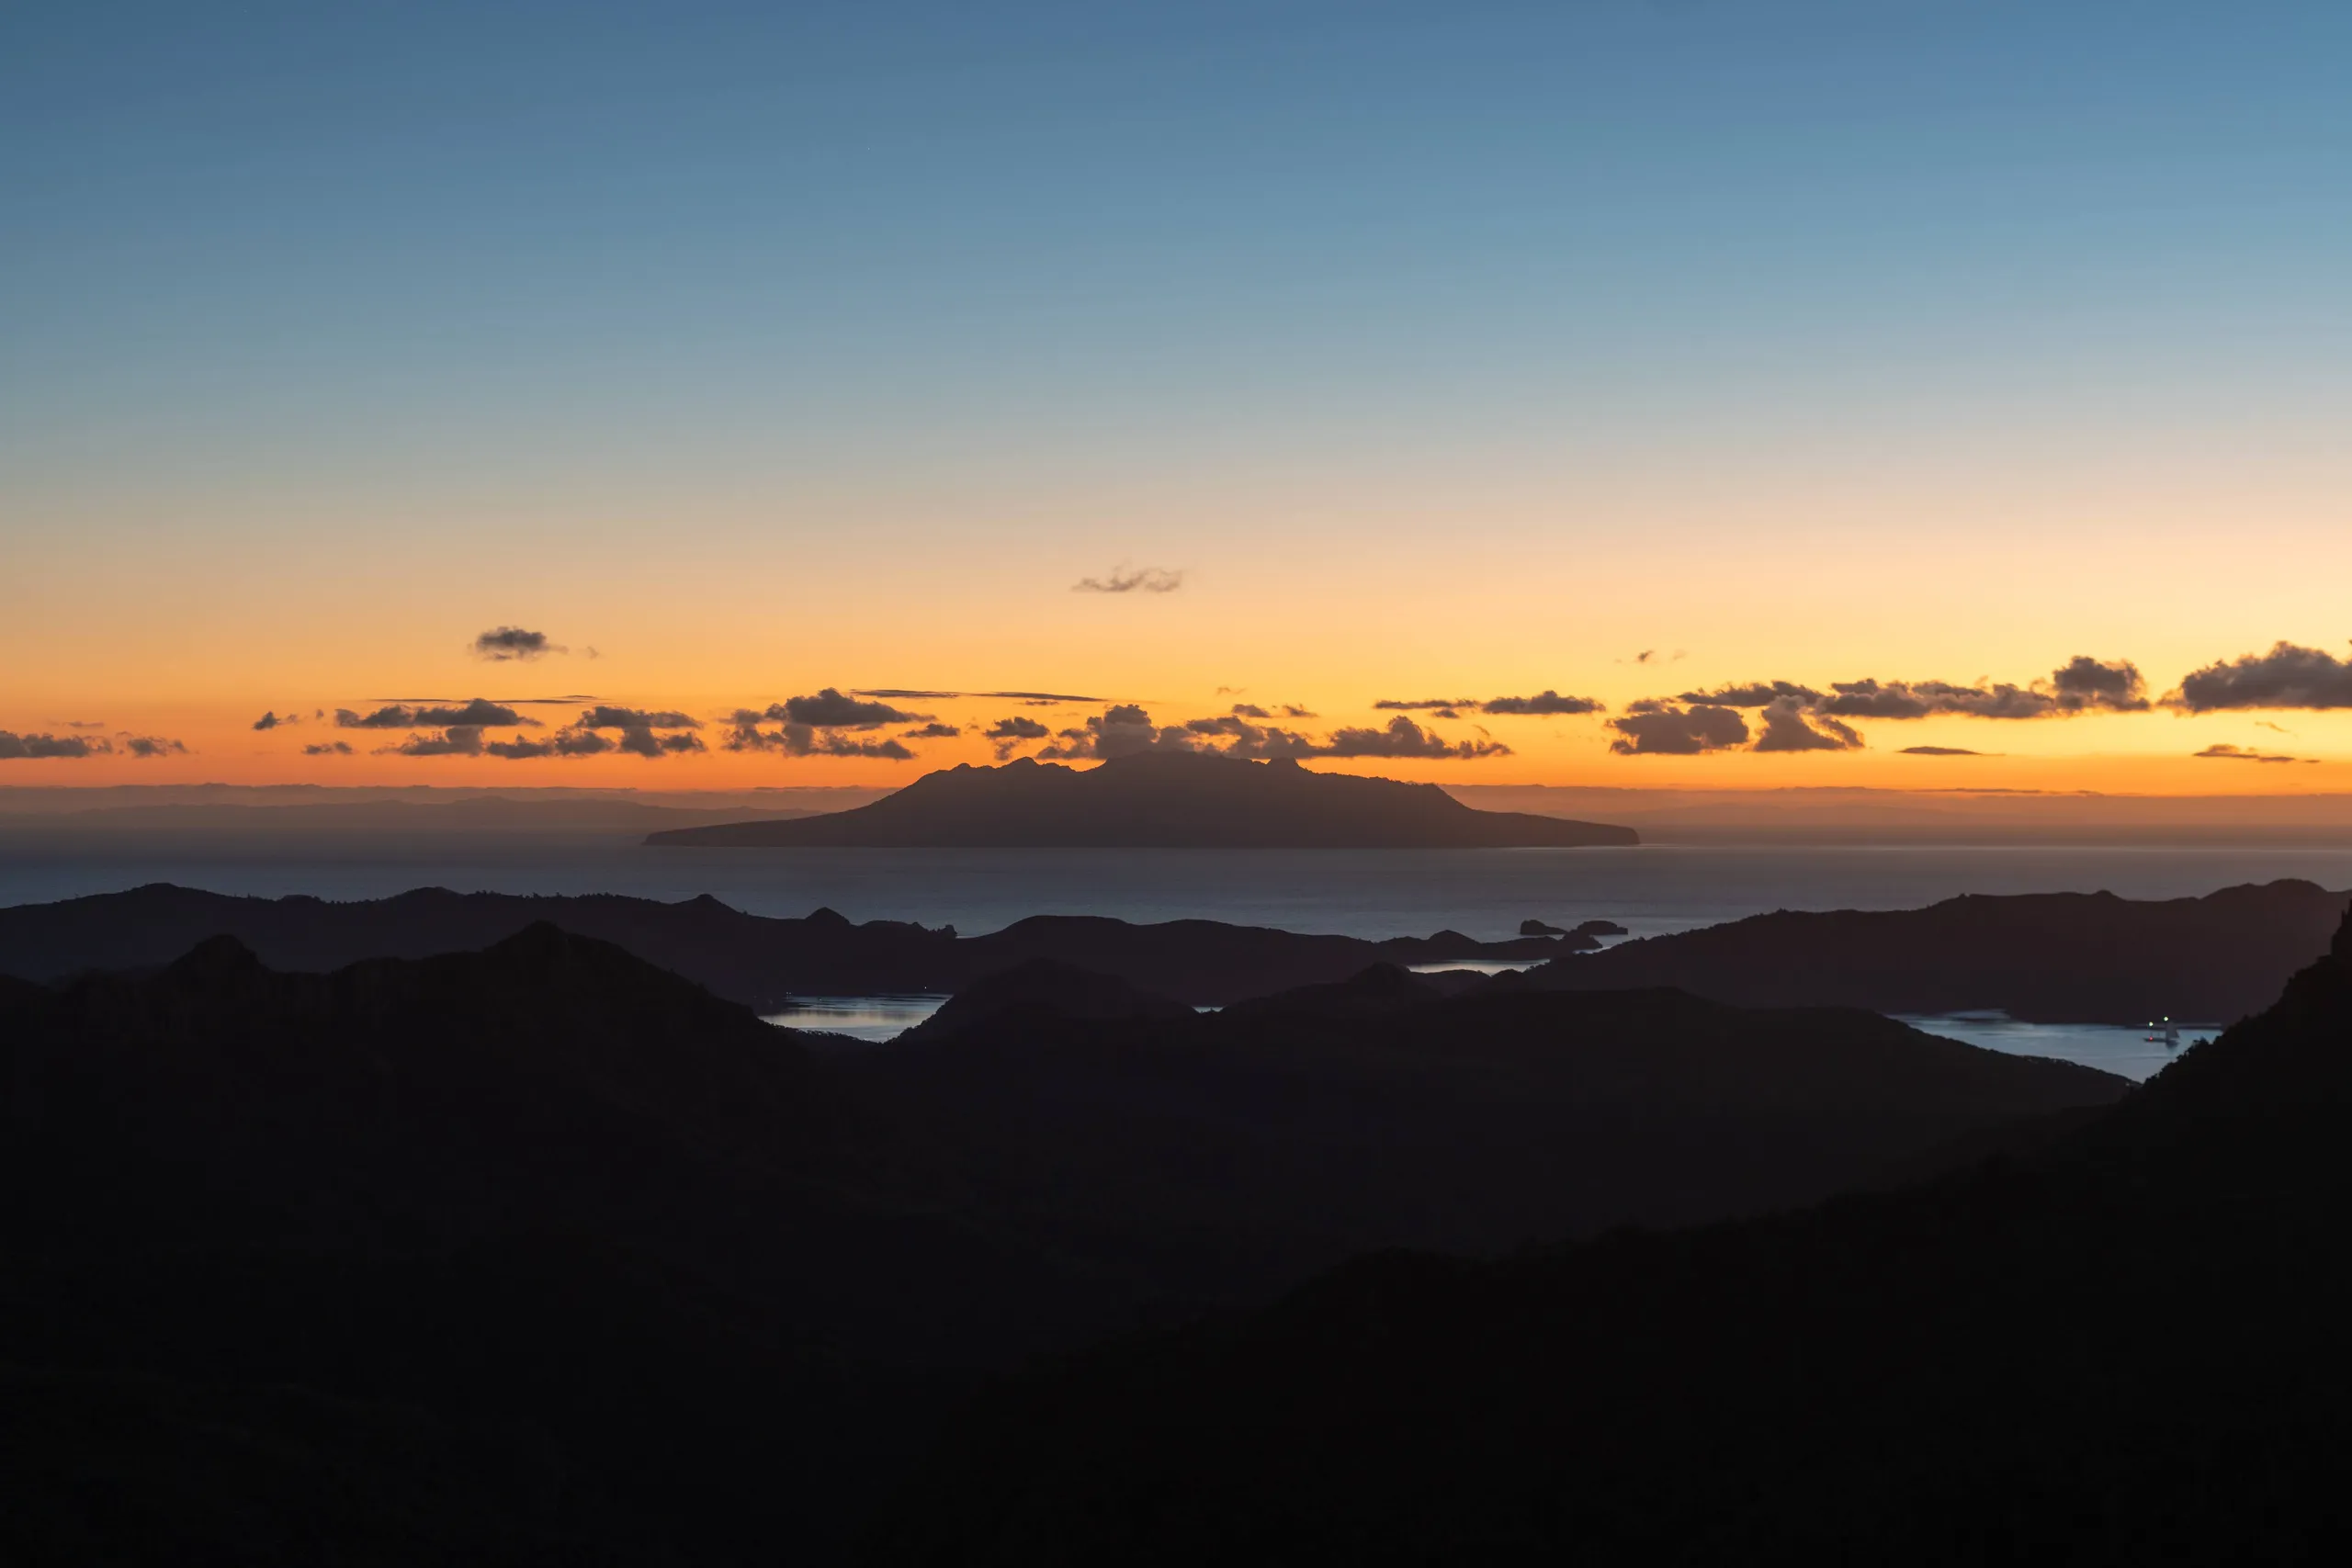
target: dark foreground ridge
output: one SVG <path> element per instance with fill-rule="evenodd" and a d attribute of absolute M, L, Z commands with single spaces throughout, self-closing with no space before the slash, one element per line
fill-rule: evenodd
<path fill-rule="evenodd" d="M 996 767 L 962 765 L 927 774 L 897 794 L 852 810 L 792 820 L 718 825 L 653 833 L 648 844 L 676 847 L 1044 848 L 1446 848 L 1630 846 L 1640 840 L 1631 829 L 1527 814 L 1480 811 L 1464 806 L 1436 785 L 1311 772 L 1292 761 L 1261 762 L 1191 753 L 1142 753 L 1081 770 L 1023 759 Z"/>
<path fill-rule="evenodd" d="M 0 974 L 45 982 L 90 972 L 154 969 L 211 935 L 233 936 L 276 969 L 324 972 L 371 957 L 416 958 L 489 946 L 541 921 L 610 942 L 749 1007 L 779 1007 L 794 994 L 953 993 L 978 977 L 1037 958 L 1072 964 L 1207 1007 L 1350 976 L 1376 962 L 1409 964 L 1466 959 L 1537 961 L 1598 944 L 1589 934 L 1482 942 L 1453 931 L 1377 942 L 1192 919 L 1141 925 L 1100 917 L 1035 917 L 977 938 L 900 921 L 854 923 L 826 908 L 797 919 L 746 915 L 707 896 L 674 904 L 619 896 L 537 897 L 419 889 L 386 899 L 334 903 L 299 895 L 275 900 L 233 897 L 158 884 L 114 894 L 0 908 Z"/>
<path fill-rule="evenodd" d="M 1630 1234 L 1495 1264 L 1393 1253 L 1356 1262 L 1250 1319 L 1129 1339 L 994 1393 L 877 1524 L 874 1563 L 1480 1563 L 1827 1561 L 1924 1562 L 2315 1561 L 2336 1537 L 2340 1462 L 2352 1435 L 2352 1376 L 2343 1341 L 2352 1280 L 2340 1220 L 2352 1198 L 2352 922 L 2330 954 L 2294 976 L 2273 1007 L 2186 1056 L 2113 1110 L 1964 1173 L 1779 1217 L 1668 1234 Z"/>
<path fill-rule="evenodd" d="M 1407 1244 L 1473 1252 L 1640 1220 L 1706 1219 L 1819 1196 L 2052 1111 L 2112 1103 L 2127 1086 L 2098 1072 L 1971 1050 L 1862 1013 L 1751 1013 L 1669 993 L 1463 997 L 1390 967 L 1208 1016 L 1120 980 L 1040 960 L 971 985 L 928 1026 L 877 1050 L 831 1055 L 615 947 L 538 924 L 481 952 L 279 974 L 232 939 L 209 939 L 158 971 L 42 986 L 0 978 L 0 1559 L 128 1562 L 824 1562 L 912 1462 L 975 1377 L 1151 1323 L 1260 1302 L 1360 1250 Z"/>
<path fill-rule="evenodd" d="M 1775 912 L 1696 931 L 1628 942 L 1588 956 L 1571 956 L 1509 983 L 1536 988 L 1598 989 L 1670 985 L 1726 1002 L 1750 1006 L 1849 1006 L 1892 1013 L 1936 1013 L 1996 1009 L 2030 1021 L 2143 1024 L 2158 1016 L 2195 1023 L 2227 1023 L 2267 1006 L 2293 973 L 2325 950 L 2352 897 L 2299 879 L 2229 887 L 2200 897 L 2134 902 L 2109 893 L 1959 897 L 1912 911 Z"/>

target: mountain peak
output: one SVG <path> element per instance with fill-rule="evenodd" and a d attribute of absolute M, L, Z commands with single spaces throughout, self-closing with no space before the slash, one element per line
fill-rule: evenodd
<path fill-rule="evenodd" d="M 890 796 L 853 810 L 791 819 L 727 824 L 656 833 L 646 842 L 664 846 L 811 846 L 922 848 L 1470 848 L 1624 846 L 1640 841 L 1633 829 L 1533 815 L 1473 810 L 1433 784 L 1316 771 L 1206 753 L 1157 750 L 1114 758 L 1085 771 L 1023 759 L 995 767 L 961 766 L 929 773 Z"/>

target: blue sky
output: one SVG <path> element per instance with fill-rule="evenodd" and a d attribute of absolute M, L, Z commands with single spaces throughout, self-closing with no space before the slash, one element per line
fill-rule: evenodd
<path fill-rule="evenodd" d="M 2335 525 L 2352 333 L 2341 285 L 2352 266 L 2352 6 L 1943 0 L 1593 0 L 1554 5 L 19 5 L 0 15 L 0 502 L 17 569 L 99 592 L 18 633 L 41 647 L 147 648 L 173 592 L 203 586 L 192 625 L 296 645 L 315 635 L 320 596 L 401 552 L 456 554 L 651 646 L 678 625 L 598 594 L 614 577 L 667 582 L 646 530 L 695 581 L 746 558 L 856 592 L 895 577 L 933 610 L 950 582 L 1066 581 L 1130 556 L 1251 585 L 1226 615 L 1327 614 L 1323 645 L 1367 616 L 1434 614 L 1474 664 L 1543 655 L 1479 637 L 1475 590 L 1415 572 L 1411 553 L 1440 531 L 1478 574 L 1559 538 L 1610 564 L 1609 601 L 1713 558 L 1769 598 L 1767 558 L 2050 545 L 2068 573 L 2096 572 L 2120 538 L 2203 538 L 2219 520 L 2307 558 Z M 1720 649 L 1727 669 L 1798 657 L 1949 659 L 1984 626 L 1984 581 L 1970 595 L 1862 617 L 1856 644 Z M 1983 669 L 2077 651 L 2038 599 L 2003 608 Z M 2218 586 L 2211 560 L 2187 558 L 2129 586 L 2173 626 Z M 2213 635 L 2341 638 L 2295 584 Z M 1697 642 L 1736 592 L 1710 582 L 1693 621 L 1606 638 Z M 493 612 L 469 578 L 450 579 L 453 625 Z M 1215 627 L 1135 654 L 1156 671 Z M 368 604 L 365 636 L 394 637 L 397 615 Z M 856 629 L 813 608 L 816 630 L 854 645 Z"/>

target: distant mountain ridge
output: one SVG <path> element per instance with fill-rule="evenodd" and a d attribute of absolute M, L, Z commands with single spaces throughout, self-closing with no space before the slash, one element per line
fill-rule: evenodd
<path fill-rule="evenodd" d="M 927 774 L 896 794 L 865 807 L 809 818 L 717 825 L 652 833 L 645 842 L 665 847 L 1092 848 L 1464 848 L 1633 846 L 1641 840 L 1632 829 L 1526 814 L 1480 811 L 1462 804 L 1437 785 L 1311 772 L 1289 761 L 1263 762 L 1189 753 L 1143 753 L 1080 771 L 1023 758 L 994 768 L 965 765 Z"/>
<path fill-rule="evenodd" d="M 2352 896 L 2299 879 L 2225 887 L 2200 897 L 2132 901 L 2107 892 L 1958 897 L 1911 911 L 1778 911 L 1708 928 L 1625 942 L 1596 953 L 1571 955 L 1504 983 L 1533 989 L 1607 990 L 1667 985 L 1741 1007 L 1848 1006 L 1884 1012 L 1927 1014 L 1996 1009 L 2024 1021 L 2140 1024 L 2163 1015 L 2188 1023 L 2224 1024 L 2267 1007 L 2292 974 L 2327 949 Z"/>
<path fill-rule="evenodd" d="M 745 914 L 707 895 L 675 904 L 615 895 L 526 896 L 420 888 L 386 899 L 334 903 L 300 895 L 273 900 L 159 885 L 56 902 L 0 908 L 0 975 L 46 982 L 92 971 L 142 970 L 166 964 L 206 937 L 232 935 L 277 968 L 321 973 L 369 958 L 417 958 L 490 946 L 543 920 L 615 945 L 751 1007 L 782 1005 L 795 994 L 955 991 L 976 977 L 1038 958 L 1069 963 L 1204 1006 L 1348 976 L 1374 963 L 1411 964 L 1468 959 L 1535 962 L 1595 943 L 1590 937 L 1522 938 L 1487 943 L 1451 931 L 1378 942 L 1193 919 L 1139 925 L 1101 917 L 1039 916 L 978 937 L 894 920 L 855 923 L 827 908 L 796 919 Z"/>

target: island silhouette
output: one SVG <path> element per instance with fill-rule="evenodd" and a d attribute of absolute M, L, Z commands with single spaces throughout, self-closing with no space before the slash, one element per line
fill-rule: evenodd
<path fill-rule="evenodd" d="M 1023 758 L 996 767 L 964 765 L 928 773 L 892 795 L 854 809 L 801 818 L 721 824 L 654 832 L 644 841 L 662 847 L 1089 848 L 1491 848 L 1632 846 L 1641 839 L 1629 828 L 1519 813 L 1482 811 L 1464 805 L 1435 784 L 1313 772 L 1288 759 L 1263 762 L 1197 753 L 1145 751 L 1081 770 Z"/>

